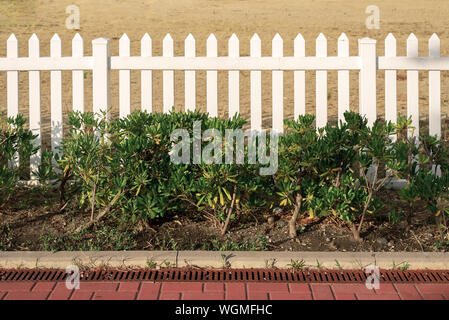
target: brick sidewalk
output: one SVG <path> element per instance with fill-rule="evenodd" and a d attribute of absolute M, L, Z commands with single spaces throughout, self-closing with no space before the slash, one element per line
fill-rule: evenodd
<path fill-rule="evenodd" d="M 7 300 L 105 300 L 240 300 L 374 300 L 449 300 L 449 284 L 393 284 L 389 283 L 381 284 L 380 290 L 368 290 L 364 284 L 288 283 L 263 283 L 249 282 L 245 283 L 231 282 L 226 283 L 210 282 L 166 282 L 162 283 L 144 282 L 110 282 L 106 281 L 98 282 L 80 282 L 80 290 L 68 290 L 63 282 L 44 282 L 26 281 L 24 282 L 0 282 L 0 300 Z"/>

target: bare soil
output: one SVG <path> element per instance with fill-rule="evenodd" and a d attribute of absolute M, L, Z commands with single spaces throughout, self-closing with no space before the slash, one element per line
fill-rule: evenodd
<path fill-rule="evenodd" d="M 381 195 L 386 205 L 376 214 L 368 217 L 362 232 L 363 242 L 354 241 L 351 231 L 340 222 L 331 218 L 319 217 L 311 218 L 304 216 L 298 219 L 298 238 L 292 241 L 288 236 L 288 223 L 291 213 L 285 210 L 276 213 L 268 212 L 257 212 L 247 215 L 240 214 L 232 221 L 230 230 L 225 236 L 221 236 L 218 228 L 198 212 L 185 213 L 151 221 L 149 228 L 139 225 L 131 227 L 118 223 L 118 217 L 113 214 L 87 232 L 78 234 L 72 232 L 76 227 L 89 221 L 90 214 L 74 209 L 69 209 L 64 212 L 59 211 L 58 196 L 56 192 L 22 188 L 13 199 L 0 209 L 0 250 L 49 250 L 53 251 L 62 250 L 246 250 L 301 251 L 448 251 L 449 242 L 442 237 L 435 223 L 435 217 L 419 202 L 415 204 L 411 231 L 407 233 L 405 222 L 401 219 L 395 223 L 388 214 L 393 208 L 406 210 L 395 191 L 386 192 Z M 268 217 L 274 217 L 274 223 L 268 223 Z"/>

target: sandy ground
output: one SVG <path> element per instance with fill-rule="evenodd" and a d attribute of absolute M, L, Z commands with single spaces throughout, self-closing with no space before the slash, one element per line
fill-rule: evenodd
<path fill-rule="evenodd" d="M 262 38 L 262 55 L 271 55 L 271 40 L 277 32 L 284 38 L 284 55 L 293 55 L 293 40 L 299 32 L 306 39 L 306 55 L 315 55 L 315 39 L 321 31 L 328 38 L 328 55 L 336 55 L 338 36 L 344 31 L 350 39 L 350 55 L 357 55 L 357 38 L 370 37 L 378 40 L 377 55 L 384 55 L 384 38 L 391 31 L 398 39 L 398 55 L 405 55 L 407 37 L 413 31 L 420 41 L 419 55 L 428 55 L 428 39 L 435 31 L 441 39 L 441 55 L 449 56 L 449 0 L 443 0 L 369 0 L 219 0 L 169 0 L 159 1 L 129 0 L 125 1 L 109 0 L 0 0 L 0 56 L 6 56 L 6 41 L 11 33 L 15 33 L 19 40 L 20 56 L 26 56 L 28 49 L 27 41 L 33 32 L 37 33 L 41 41 L 41 56 L 49 56 L 49 39 L 57 32 L 63 40 L 63 55 L 71 55 L 71 40 L 77 31 L 65 29 L 66 16 L 65 9 L 68 5 L 77 4 L 81 11 L 81 34 L 85 40 L 85 55 L 91 55 L 91 40 L 98 37 L 111 38 L 111 55 L 118 55 L 118 40 L 124 32 L 131 38 L 131 55 L 140 55 L 140 39 L 147 31 L 153 39 L 153 55 L 162 55 L 162 38 L 169 32 L 175 39 L 175 55 L 184 55 L 184 38 L 191 32 L 196 39 L 197 55 L 205 55 L 205 46 L 208 35 L 213 32 L 217 37 L 219 55 L 227 55 L 227 39 L 235 32 L 239 38 L 241 55 L 249 55 L 249 40 L 255 32 Z M 45 145 L 49 142 L 48 128 L 49 124 L 49 72 L 42 72 L 42 117 Z M 263 109 L 264 125 L 268 126 L 271 121 L 271 72 L 263 72 Z M 285 72 L 284 88 L 285 104 L 285 117 L 293 114 L 293 72 Z M 374 4 L 380 8 L 380 30 L 370 30 L 365 27 L 366 7 Z M 336 72 L 328 72 L 329 91 L 328 100 L 330 117 L 335 116 L 337 103 Z M 225 117 L 227 106 L 227 72 L 219 72 L 219 113 Z M 241 73 L 241 112 L 246 116 L 249 112 L 249 71 Z M 425 120 L 428 107 L 428 74 L 420 71 L 420 110 Z M 24 71 L 20 76 L 20 112 L 28 114 L 28 75 Z M 405 72 L 398 72 L 398 107 L 400 112 L 406 113 L 406 81 Z M 175 103 L 178 109 L 182 108 L 184 97 L 184 73 L 175 71 Z M 314 113 L 315 99 L 314 72 L 307 72 L 307 112 Z M 161 72 L 154 72 L 153 104 L 156 111 L 162 110 Z M 132 72 L 132 110 L 140 109 L 140 72 Z M 71 108 L 71 72 L 63 72 L 64 87 L 63 94 L 65 115 Z M 197 72 L 197 107 L 205 109 L 205 72 Z M 442 109 L 444 114 L 449 114 L 448 73 L 442 72 Z M 358 109 L 358 72 L 351 72 L 351 109 Z M 384 113 L 383 72 L 378 71 L 378 113 L 381 117 Z M 116 112 L 118 107 L 118 72 L 112 72 L 112 107 Z M 4 71 L 0 76 L 0 110 L 6 110 L 5 82 L 6 78 Z M 91 73 L 86 73 L 86 107 L 91 110 Z"/>

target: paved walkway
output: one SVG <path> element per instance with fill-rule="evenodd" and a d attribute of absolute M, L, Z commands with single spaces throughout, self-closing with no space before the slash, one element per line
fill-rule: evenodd
<path fill-rule="evenodd" d="M 65 282 L 40 282 L 29 281 L 25 282 L 0 282 L 0 299 L 5 300 L 31 299 L 38 300 L 137 300 L 292 300 L 313 300 L 379 300 L 449 300 L 449 284 L 401 284 L 381 283 L 380 290 L 368 290 L 364 284 L 290 283 L 260 283 L 250 282 L 246 283 L 230 282 L 226 283 L 208 282 L 204 283 L 198 282 L 170 282 L 158 283 L 133 281 L 123 282 L 81 282 L 78 290 L 70 290 L 66 288 Z"/>

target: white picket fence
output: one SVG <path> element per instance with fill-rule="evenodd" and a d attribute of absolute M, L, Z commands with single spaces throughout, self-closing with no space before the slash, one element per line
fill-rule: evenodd
<path fill-rule="evenodd" d="M 93 111 L 97 113 L 107 110 L 110 105 L 110 70 L 119 70 L 119 108 L 120 118 L 130 114 L 131 103 L 130 70 L 141 70 L 141 109 L 152 113 L 152 70 L 163 70 L 163 111 L 168 112 L 174 106 L 174 70 L 185 70 L 185 110 L 193 110 L 196 106 L 195 70 L 207 70 L 207 112 L 212 116 L 218 116 L 217 70 L 228 70 L 229 117 L 240 111 L 239 70 L 250 70 L 250 122 L 252 130 L 262 130 L 262 97 L 261 70 L 272 70 L 272 130 L 282 133 L 284 116 L 283 71 L 294 70 L 294 117 L 306 113 L 305 70 L 316 70 L 316 126 L 321 127 L 327 123 L 327 70 L 338 70 L 338 118 L 342 119 L 343 113 L 349 109 L 349 70 L 359 70 L 359 112 L 367 117 L 370 124 L 376 119 L 376 70 L 385 70 L 385 119 L 395 122 L 397 113 L 396 70 L 407 70 L 407 114 L 413 118 L 413 124 L 419 133 L 419 70 L 429 71 L 429 129 L 431 134 L 441 135 L 441 108 L 440 71 L 449 69 L 449 57 L 440 57 L 440 40 L 435 33 L 429 40 L 429 56 L 418 57 L 418 40 L 412 33 L 407 40 L 407 57 L 396 56 L 396 39 L 390 33 L 385 40 L 385 56 L 376 56 L 376 40 L 365 38 L 358 40 L 359 56 L 349 56 L 349 41 L 344 33 L 338 38 L 338 56 L 327 56 L 327 40 L 322 33 L 316 38 L 316 56 L 305 56 L 305 40 L 300 34 L 294 39 L 294 56 L 286 57 L 283 53 L 283 40 L 278 33 L 272 41 L 272 56 L 261 56 L 261 39 L 255 34 L 250 41 L 250 57 L 241 57 L 239 51 L 239 41 L 235 33 L 228 41 L 228 56 L 217 56 L 217 38 L 212 33 L 207 40 L 207 57 L 196 57 L 195 38 L 190 34 L 185 40 L 185 56 L 174 56 L 174 42 L 169 33 L 163 40 L 163 56 L 152 56 L 152 39 L 146 33 L 141 40 L 141 56 L 130 56 L 130 40 L 125 33 L 119 41 L 119 56 L 110 56 L 110 39 L 100 38 L 92 41 L 92 56 L 83 56 L 83 38 L 78 34 L 72 39 L 72 56 L 61 57 L 61 38 L 54 34 L 50 44 L 50 57 L 40 57 L 40 46 L 38 37 L 34 34 L 29 40 L 29 57 L 18 57 L 18 39 L 12 34 L 7 41 L 7 57 L 0 58 L 0 71 L 7 71 L 7 116 L 16 116 L 19 111 L 19 92 L 18 71 L 29 71 L 29 118 L 30 128 L 38 137 L 35 144 L 41 145 L 41 114 L 40 71 L 51 71 L 51 146 L 54 151 L 62 139 L 62 70 L 72 70 L 73 110 L 84 111 L 84 70 L 93 70 Z M 41 158 L 40 152 L 31 159 L 31 171 L 36 170 Z"/>

